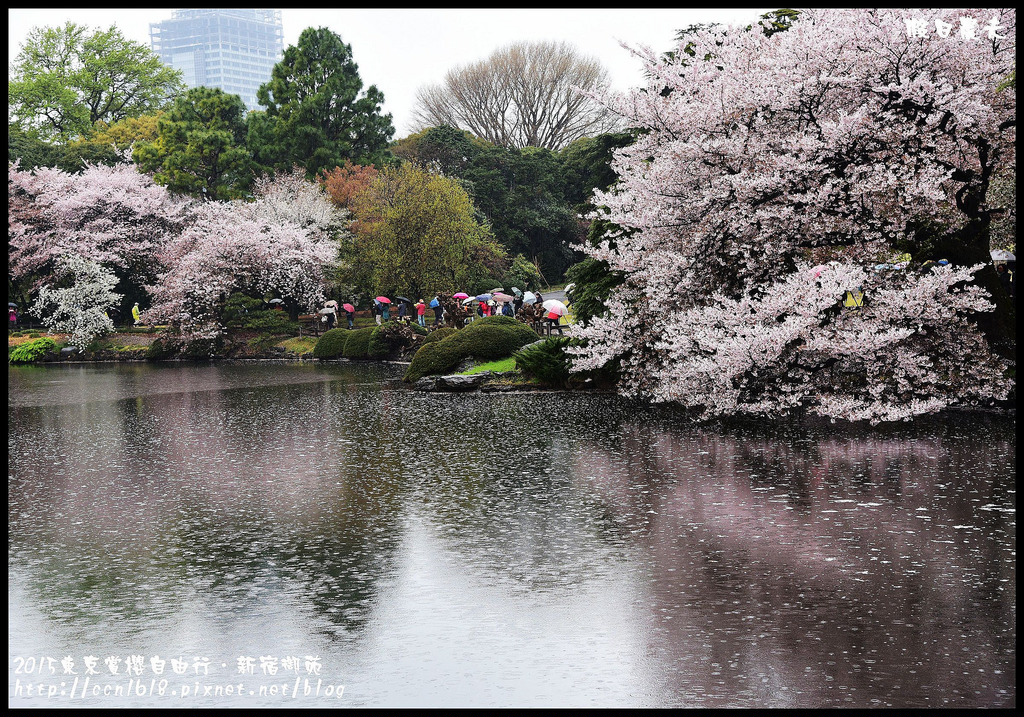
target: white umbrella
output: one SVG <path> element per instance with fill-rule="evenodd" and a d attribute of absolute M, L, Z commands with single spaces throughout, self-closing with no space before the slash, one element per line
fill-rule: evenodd
<path fill-rule="evenodd" d="M 991 259 L 995 261 L 1015 261 L 1015 255 L 1008 251 L 1000 249 L 990 250 Z"/>
<path fill-rule="evenodd" d="M 557 300 L 545 300 L 541 306 L 550 313 L 554 313 L 560 316 L 564 316 L 568 314 L 568 310 L 565 304 Z"/>
<path fill-rule="evenodd" d="M 523 297 L 524 303 L 531 304 L 535 303 L 536 299 L 536 295 L 531 291 L 526 291 Z"/>

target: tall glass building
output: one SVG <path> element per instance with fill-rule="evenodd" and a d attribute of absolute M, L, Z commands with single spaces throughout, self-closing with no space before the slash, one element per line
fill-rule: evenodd
<path fill-rule="evenodd" d="M 281 59 L 283 51 L 283 29 L 280 10 L 256 9 L 180 9 L 173 12 L 171 19 L 150 24 L 151 47 L 164 63 L 183 72 L 185 84 L 189 87 L 203 86 L 221 89 L 225 92 L 239 95 L 249 110 L 257 108 L 256 92 L 260 86 L 270 80 L 273 66 Z"/>

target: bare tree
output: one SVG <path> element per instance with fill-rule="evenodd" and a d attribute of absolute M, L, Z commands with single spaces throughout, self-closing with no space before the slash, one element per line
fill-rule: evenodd
<path fill-rule="evenodd" d="M 619 117 L 584 93 L 601 92 L 609 86 L 608 71 L 595 59 L 582 56 L 570 45 L 563 42 L 514 43 L 496 51 L 487 59 L 448 71 L 443 83 L 422 88 L 418 92 L 414 117 L 419 129 L 442 125 L 448 125 L 466 130 L 494 144 L 518 148 L 530 146 L 559 150 L 577 139 L 619 129 Z"/>

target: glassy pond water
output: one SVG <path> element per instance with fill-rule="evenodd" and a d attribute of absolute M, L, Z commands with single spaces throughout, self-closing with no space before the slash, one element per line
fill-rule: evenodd
<path fill-rule="evenodd" d="M 880 707 L 1014 707 L 1015 695 L 1015 423 L 1009 419 L 979 418 L 853 431 L 790 425 L 691 426 L 664 410 L 640 409 L 612 396 L 568 394 L 422 394 L 400 387 L 401 366 L 261 364 L 188 366 L 133 364 L 9 368 L 9 706 L 282 707 L 367 706 Z"/>

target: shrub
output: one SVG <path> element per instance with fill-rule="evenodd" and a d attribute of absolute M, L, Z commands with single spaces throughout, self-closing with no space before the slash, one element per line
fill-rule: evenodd
<path fill-rule="evenodd" d="M 509 294 L 513 286 L 525 291 L 528 288 L 536 288 L 540 286 L 542 280 L 536 266 L 521 254 L 514 257 L 510 266 L 503 277 L 503 282 L 493 286 L 503 286 Z"/>
<path fill-rule="evenodd" d="M 473 296 L 490 292 L 495 288 L 503 285 L 500 279 L 492 277 L 479 277 L 469 283 L 469 291 L 471 291 Z"/>
<path fill-rule="evenodd" d="M 411 323 L 409 325 L 413 332 L 416 334 L 424 336 L 428 335 L 430 333 L 427 328 L 421 326 L 417 323 Z"/>
<path fill-rule="evenodd" d="M 530 328 L 510 317 L 499 316 L 481 319 L 460 330 L 456 330 L 443 338 L 424 345 L 416 353 L 404 378 L 409 383 L 428 375 L 442 374 L 454 368 L 466 358 L 493 360 L 510 356 L 518 349 L 537 340 L 537 334 Z"/>
<path fill-rule="evenodd" d="M 313 337 L 292 337 L 278 342 L 276 346 L 284 349 L 287 353 L 299 356 L 304 359 L 312 356 L 316 342 Z"/>
<path fill-rule="evenodd" d="M 277 338 L 270 334 L 262 333 L 248 340 L 248 345 L 253 349 L 259 352 L 264 352 L 268 350 L 276 344 Z"/>
<path fill-rule="evenodd" d="M 172 353 L 172 352 L 162 339 L 155 339 L 149 346 L 146 352 L 146 359 L 152 361 L 157 361 L 167 359 Z"/>
<path fill-rule="evenodd" d="M 317 342 L 313 350 L 313 358 L 324 360 L 339 358 L 343 355 L 346 343 L 349 337 L 353 332 L 347 329 L 334 328 L 324 333 Z"/>
<path fill-rule="evenodd" d="M 205 360 L 215 358 L 223 347 L 220 339 L 196 339 L 189 342 L 184 346 L 181 352 L 181 358 L 189 360 Z"/>
<path fill-rule="evenodd" d="M 350 331 L 343 352 L 344 358 L 353 359 L 364 359 L 368 358 L 368 348 L 370 337 L 373 332 L 377 327 L 371 326 L 360 329 Z"/>
<path fill-rule="evenodd" d="M 568 386 L 570 377 L 569 358 L 565 352 L 565 347 L 569 345 L 570 339 L 566 337 L 550 337 L 513 354 L 517 368 L 527 376 L 535 379 L 541 384 L 558 388 L 564 388 Z"/>
<path fill-rule="evenodd" d="M 458 358 L 453 359 L 451 350 L 446 346 L 444 341 L 438 341 L 421 346 L 414 356 L 412 361 L 403 379 L 407 382 L 414 382 L 425 376 L 443 374 L 458 363 Z"/>
<path fill-rule="evenodd" d="M 58 344 L 51 338 L 47 337 L 43 337 L 19 345 L 9 352 L 9 362 L 14 364 L 33 363 L 58 350 Z"/>
<path fill-rule="evenodd" d="M 410 326 L 399 322 L 388 322 L 381 326 L 374 327 L 369 339 L 367 349 L 367 354 L 369 358 L 379 359 L 384 358 L 402 348 L 412 345 L 414 335 Z"/>
<path fill-rule="evenodd" d="M 267 334 L 298 334 L 299 326 L 297 322 L 290 321 L 288 314 L 281 310 L 267 307 L 266 303 L 261 299 L 257 299 L 238 293 L 230 295 L 224 306 L 223 317 L 224 324 L 229 327 L 255 331 Z"/>
<path fill-rule="evenodd" d="M 455 333 L 459 330 L 452 327 L 442 326 L 429 332 L 423 341 L 423 345 L 439 341 Z"/>

